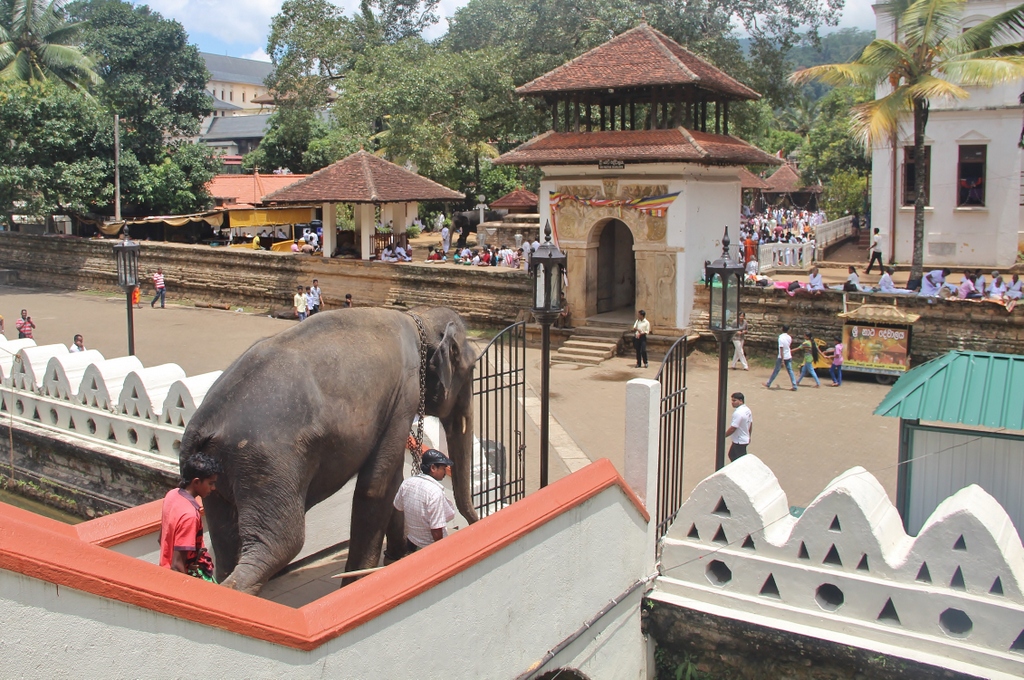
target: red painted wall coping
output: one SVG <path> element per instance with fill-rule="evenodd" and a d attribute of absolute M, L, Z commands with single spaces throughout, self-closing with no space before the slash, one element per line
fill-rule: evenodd
<path fill-rule="evenodd" d="M 510 506 L 384 569 L 299 609 L 289 607 L 214 585 L 111 551 L 107 547 L 159 530 L 161 500 L 71 527 L 0 502 L 0 568 L 67 587 L 262 640 L 308 651 L 349 631 L 420 594 L 508 546 L 540 526 L 611 487 L 618 486 L 647 522 L 651 519 L 642 504 L 607 459 L 603 459 L 564 478 Z"/>

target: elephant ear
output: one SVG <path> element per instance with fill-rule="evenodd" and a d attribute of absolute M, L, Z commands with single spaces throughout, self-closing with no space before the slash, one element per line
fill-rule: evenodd
<path fill-rule="evenodd" d="M 457 340 L 457 327 L 453 322 L 449 322 L 446 326 L 443 337 L 436 348 L 430 361 L 431 372 L 435 375 L 438 381 L 438 398 L 441 403 L 447 400 L 452 386 L 455 366 L 459 358 L 459 348 Z"/>

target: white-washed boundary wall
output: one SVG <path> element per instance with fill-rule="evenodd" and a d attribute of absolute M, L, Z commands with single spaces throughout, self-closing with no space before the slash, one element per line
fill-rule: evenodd
<path fill-rule="evenodd" d="M 905 534 L 899 515 L 876 478 L 858 466 L 835 478 L 798 519 L 790 514 L 788 500 L 771 471 L 756 457 L 749 454 L 702 481 L 679 511 L 661 546 L 660 574 L 650 598 L 671 604 L 849 645 L 985 677 L 1024 677 L 1024 547 L 1003 507 L 979 487 L 969 486 L 949 498 L 938 507 L 915 538 Z"/>
<path fill-rule="evenodd" d="M 217 371 L 189 377 L 176 363 L 147 368 L 134 356 L 106 359 L 96 350 L 74 353 L 61 344 L 38 346 L 31 339 L 7 340 L 0 335 L 0 411 L 17 423 L 29 424 L 113 449 L 155 458 L 162 462 L 177 464 L 179 447 L 185 426 L 221 373 Z"/>

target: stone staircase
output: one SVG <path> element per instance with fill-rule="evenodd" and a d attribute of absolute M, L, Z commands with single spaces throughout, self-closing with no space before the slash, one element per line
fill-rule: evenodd
<path fill-rule="evenodd" d="M 630 326 L 619 324 L 588 321 L 586 325 L 575 328 L 572 335 L 551 357 L 552 363 L 568 363 L 595 366 L 607 359 L 617 355 L 624 342 L 624 337 L 630 330 Z"/>

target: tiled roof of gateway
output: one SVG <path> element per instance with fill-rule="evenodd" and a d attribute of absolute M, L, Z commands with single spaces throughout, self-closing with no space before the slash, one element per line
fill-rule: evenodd
<path fill-rule="evenodd" d="M 264 202 L 293 203 L 325 202 L 376 203 L 427 201 L 462 201 L 466 196 L 365 151 L 361 150 L 310 175 L 306 178 L 264 197 Z"/>
<path fill-rule="evenodd" d="M 711 165 L 780 164 L 780 160 L 735 137 L 674 128 L 636 131 L 612 131 L 569 133 L 550 132 L 541 135 L 496 159 L 494 163 L 510 165 L 548 165 L 594 163 L 604 160 L 620 160 L 626 162 L 687 162 Z"/>
<path fill-rule="evenodd" d="M 523 188 L 520 188 L 492 202 L 489 206 L 493 209 L 524 208 L 530 207 L 537 208 L 539 204 L 539 197 L 535 194 Z"/>
<path fill-rule="evenodd" d="M 515 90 L 519 95 L 534 95 L 558 92 L 666 85 L 695 85 L 739 99 L 760 99 L 759 94 L 685 49 L 667 36 L 645 24 L 641 24 Z"/>
<path fill-rule="evenodd" d="M 743 168 L 738 169 L 738 175 L 741 182 L 741 188 L 746 189 L 767 189 L 769 186 L 763 179 Z"/>
<path fill-rule="evenodd" d="M 790 193 L 801 192 L 818 193 L 822 191 L 822 187 L 815 185 L 805 186 L 802 179 L 793 166 L 787 163 L 777 170 L 766 180 L 768 187 L 765 191 L 772 193 Z"/>

